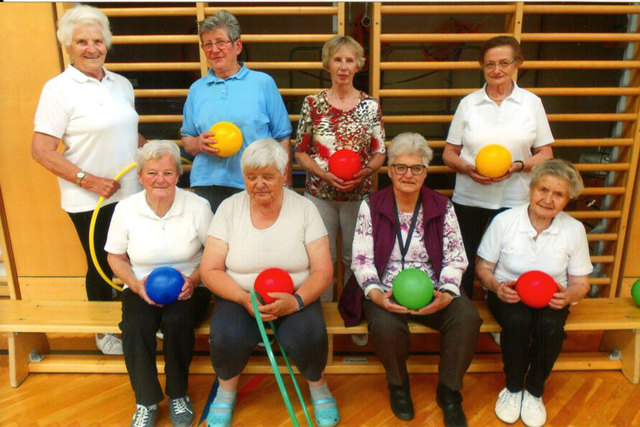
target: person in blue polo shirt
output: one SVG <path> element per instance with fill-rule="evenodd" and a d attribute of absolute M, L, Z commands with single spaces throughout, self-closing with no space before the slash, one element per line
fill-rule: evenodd
<path fill-rule="evenodd" d="M 224 9 L 200 22 L 199 29 L 201 44 L 210 68 L 208 74 L 192 84 L 184 108 L 181 132 L 184 148 L 190 154 L 195 156 L 191 172 L 191 186 L 197 194 L 208 200 L 214 213 L 222 200 L 244 189 L 244 184 L 240 164 L 240 159 L 245 148 L 257 139 L 272 138 L 278 140 L 289 153 L 291 126 L 287 111 L 273 79 L 267 74 L 251 70 L 237 59 L 242 50 L 241 32 L 239 23 L 235 16 Z M 209 131 L 212 125 L 222 121 L 234 123 L 241 131 L 243 137 L 242 146 L 238 153 L 229 157 L 219 157 L 217 149 L 207 145 L 215 139 L 215 134 Z M 290 183 L 290 171 L 287 172 L 287 183 Z"/>

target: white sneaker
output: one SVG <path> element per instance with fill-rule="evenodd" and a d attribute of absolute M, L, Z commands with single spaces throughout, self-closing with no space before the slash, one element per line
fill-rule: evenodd
<path fill-rule="evenodd" d="M 122 340 L 118 338 L 112 334 L 104 334 L 102 338 L 98 338 L 98 334 L 95 335 L 96 344 L 98 348 L 103 354 L 108 355 L 122 355 L 123 351 Z"/>
<path fill-rule="evenodd" d="M 501 346 L 501 337 L 500 332 L 490 332 L 491 335 L 495 343 L 499 346 Z"/>
<path fill-rule="evenodd" d="M 351 339 L 354 344 L 358 346 L 363 347 L 367 345 L 369 340 L 369 336 L 366 332 L 362 334 L 351 334 Z"/>
<path fill-rule="evenodd" d="M 520 417 L 523 391 L 515 393 L 510 392 L 506 387 L 499 393 L 495 408 L 495 412 L 498 418 L 504 422 L 510 424 L 515 423 Z"/>
<path fill-rule="evenodd" d="M 544 425 L 546 421 L 546 410 L 542 398 L 534 396 L 525 390 L 522 401 L 521 416 L 523 423 L 529 427 L 540 427 Z"/>

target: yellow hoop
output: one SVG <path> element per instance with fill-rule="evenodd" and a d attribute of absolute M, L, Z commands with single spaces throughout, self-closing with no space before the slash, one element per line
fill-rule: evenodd
<path fill-rule="evenodd" d="M 95 226 L 98 214 L 104 200 L 104 196 L 101 196 L 98 201 L 94 209 L 90 224 L 89 233 L 89 242 L 91 258 L 96 269 L 105 282 L 117 290 L 122 292 L 123 288 L 112 281 L 104 272 L 98 262 L 95 250 L 94 236 L 95 232 Z M 138 163 L 133 162 L 114 177 L 114 181 L 119 181 L 122 177 L 136 167 Z"/>

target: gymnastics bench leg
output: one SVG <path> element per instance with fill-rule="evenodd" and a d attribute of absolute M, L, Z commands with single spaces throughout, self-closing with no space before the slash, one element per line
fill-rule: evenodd
<path fill-rule="evenodd" d="M 635 329 L 630 330 L 624 330 L 606 331 L 604 332 L 601 344 L 602 349 L 608 351 L 619 351 L 620 357 L 622 364 L 622 374 L 632 383 L 637 385 L 640 380 L 640 331 Z"/>
<path fill-rule="evenodd" d="M 9 378 L 11 387 L 17 387 L 26 379 L 29 374 L 30 355 L 34 352 L 39 355 L 43 355 L 49 353 L 49 344 L 45 333 L 17 333 L 13 332 L 9 333 L 8 342 L 9 364 Z"/>

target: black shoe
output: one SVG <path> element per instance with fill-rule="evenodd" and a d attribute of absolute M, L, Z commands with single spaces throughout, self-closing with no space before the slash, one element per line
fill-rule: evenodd
<path fill-rule="evenodd" d="M 399 386 L 388 384 L 388 387 L 390 395 L 390 403 L 394 414 L 397 418 L 408 421 L 414 418 L 414 409 L 410 393 L 410 389 L 408 384 L 401 386 Z"/>
<path fill-rule="evenodd" d="M 444 423 L 446 427 L 467 427 L 467 421 L 461 405 L 462 397 L 458 391 L 454 391 L 441 384 L 438 383 L 436 397 L 437 404 L 442 408 L 444 415 Z"/>

